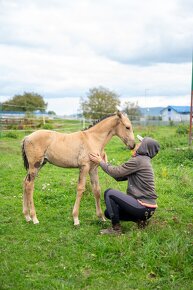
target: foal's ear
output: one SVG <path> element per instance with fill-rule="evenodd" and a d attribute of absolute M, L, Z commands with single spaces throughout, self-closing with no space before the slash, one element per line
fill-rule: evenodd
<path fill-rule="evenodd" d="M 122 113 L 119 111 L 117 111 L 117 116 L 120 118 L 122 118 Z"/>

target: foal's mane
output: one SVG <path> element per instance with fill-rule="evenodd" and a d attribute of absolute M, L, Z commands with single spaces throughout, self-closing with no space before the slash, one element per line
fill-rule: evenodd
<path fill-rule="evenodd" d="M 88 126 L 88 127 L 83 129 L 82 131 L 85 131 L 93 127 L 100 122 L 112 116 L 115 116 L 117 114 L 115 113 L 107 115 L 103 117 L 102 117 L 99 119 L 93 122 L 94 123 Z"/>

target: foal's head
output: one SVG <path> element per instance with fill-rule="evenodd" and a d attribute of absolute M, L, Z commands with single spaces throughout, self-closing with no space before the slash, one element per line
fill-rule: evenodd
<path fill-rule="evenodd" d="M 135 146 L 135 140 L 133 131 L 131 123 L 127 116 L 123 114 L 120 112 L 118 112 L 117 115 L 119 117 L 117 126 L 116 127 L 115 132 L 118 137 L 131 149 L 133 149 Z"/>

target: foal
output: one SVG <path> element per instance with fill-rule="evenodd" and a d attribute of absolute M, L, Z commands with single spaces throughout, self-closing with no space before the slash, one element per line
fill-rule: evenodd
<path fill-rule="evenodd" d="M 23 213 L 27 222 L 28 222 L 32 219 L 34 224 L 40 223 L 37 218 L 33 199 L 34 183 L 35 178 L 39 170 L 47 161 L 54 165 L 65 168 L 80 168 L 77 190 L 77 195 L 72 214 L 73 213 L 74 225 L 79 225 L 79 219 L 78 217 L 81 198 L 85 189 L 86 177 L 89 173 L 96 204 L 96 214 L 100 219 L 104 220 L 100 204 L 100 190 L 97 166 L 89 160 L 89 153 L 96 153 L 104 155 L 104 148 L 113 136 L 117 136 L 131 149 L 133 149 L 135 145 L 133 132 L 131 122 L 126 116 L 119 112 L 117 113 L 106 117 L 99 121 L 98 123 L 83 131 L 68 134 L 45 130 L 39 130 L 25 137 L 22 143 L 22 153 L 25 167 L 27 171 L 27 174 L 24 181 L 23 206 Z"/>

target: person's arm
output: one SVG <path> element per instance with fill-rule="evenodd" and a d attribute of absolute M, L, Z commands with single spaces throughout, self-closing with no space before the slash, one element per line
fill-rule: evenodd
<path fill-rule="evenodd" d="M 130 160 L 119 166 L 113 166 L 104 162 L 102 159 L 99 164 L 100 164 L 101 167 L 105 172 L 116 180 L 118 181 L 122 181 L 127 180 L 128 175 L 129 175 L 137 171 L 138 168 L 136 159 L 135 158 L 131 158 Z"/>
<path fill-rule="evenodd" d="M 125 177 L 117 177 L 115 178 L 114 176 L 114 178 L 117 182 L 124 181 L 128 180 L 128 176 L 123 176 Z"/>
<path fill-rule="evenodd" d="M 89 153 L 90 160 L 101 166 L 101 167 L 105 172 L 116 180 L 119 181 L 127 180 L 128 175 L 129 175 L 137 171 L 138 169 L 137 161 L 136 158 L 132 158 L 123 164 L 119 166 L 112 166 L 104 161 L 100 155 L 91 153 L 90 155 Z"/>

